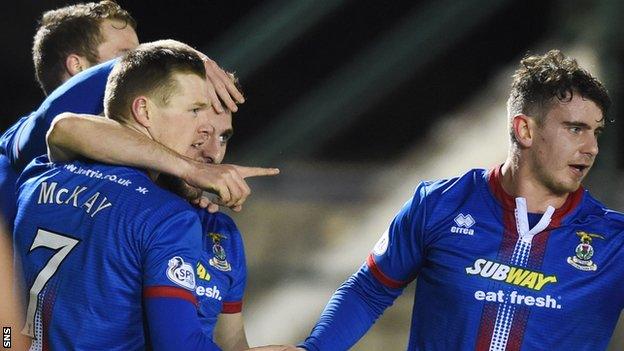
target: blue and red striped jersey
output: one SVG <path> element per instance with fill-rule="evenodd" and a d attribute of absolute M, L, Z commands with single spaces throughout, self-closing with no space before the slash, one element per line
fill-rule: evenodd
<path fill-rule="evenodd" d="M 489 171 L 473 170 L 457 178 L 421 183 L 413 196 L 396 216 L 367 259 L 362 269 L 341 286 L 331 299 L 322 316 L 303 346 L 310 350 L 343 350 L 353 345 L 408 283 L 417 278 L 416 288 L 408 350 L 476 350 L 480 351 L 553 350 L 602 350 L 606 348 L 624 304 L 624 260 L 624 216 L 605 207 L 582 188 L 570 194 L 563 206 L 556 210 L 551 208 L 544 214 L 527 214 L 525 199 L 513 198 L 504 192 L 500 183 L 500 168 Z"/>
<path fill-rule="evenodd" d="M 34 337 L 33 350 L 55 349 L 114 350 L 132 350 L 143 349 L 148 341 L 145 327 L 151 324 L 146 319 L 144 305 L 146 299 L 164 298 L 188 301 L 196 326 L 200 330 L 195 308 L 196 298 L 194 293 L 196 286 L 195 269 L 201 253 L 201 226 L 196 211 L 186 201 L 159 187 L 143 172 L 137 169 L 77 161 L 64 164 L 45 163 L 45 157 L 39 157 L 23 173 L 19 181 L 18 204 L 14 235 L 16 254 L 22 264 L 25 283 L 24 294 L 28 306 L 25 326 L 23 332 Z M 171 328 L 177 325 L 191 325 L 192 320 L 169 321 Z M 181 345 L 159 345 L 157 349 L 173 349 Z"/>
<path fill-rule="evenodd" d="M 219 313 L 229 314 L 242 312 L 243 298 L 247 274 L 245 255 L 242 236 L 234 222 L 228 215 L 220 212 L 212 214 L 202 209 L 198 211 L 203 230 L 203 252 L 196 269 L 197 279 L 196 293 L 199 304 L 199 315 L 203 331 L 212 337 Z"/>

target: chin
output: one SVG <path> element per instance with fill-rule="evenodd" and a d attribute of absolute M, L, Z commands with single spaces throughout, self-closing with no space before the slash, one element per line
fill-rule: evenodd
<path fill-rule="evenodd" d="M 575 182 L 577 181 L 572 181 L 568 182 L 563 182 L 559 183 L 552 189 L 551 190 L 555 193 L 561 195 L 562 195 L 574 192 L 579 189 L 581 185 L 581 181 Z"/>

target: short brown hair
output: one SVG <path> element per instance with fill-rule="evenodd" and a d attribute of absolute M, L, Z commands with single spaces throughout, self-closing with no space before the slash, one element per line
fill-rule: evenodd
<path fill-rule="evenodd" d="M 142 44 L 134 50 L 126 54 L 114 68 L 108 78 L 104 99 L 105 116 L 122 122 L 131 118 L 131 108 L 132 100 L 140 95 L 147 95 L 154 98 L 159 103 L 166 105 L 171 95 L 177 90 L 177 85 L 173 75 L 177 73 L 190 73 L 205 79 L 206 72 L 203 61 L 194 49 L 187 45 L 173 40 L 163 40 L 150 43 Z"/>
<path fill-rule="evenodd" d="M 66 57 L 72 53 L 84 56 L 92 64 L 98 63 L 97 48 L 104 39 L 101 33 L 100 28 L 102 21 L 107 19 L 120 21 L 136 30 L 136 23 L 129 13 L 113 1 L 105 0 L 97 3 L 78 4 L 48 11 L 43 14 L 34 38 L 32 52 L 37 81 L 46 95 L 61 84 Z"/>
<path fill-rule="evenodd" d="M 576 60 L 566 56 L 560 50 L 552 50 L 543 55 L 527 56 L 521 60 L 520 66 L 515 72 L 510 95 L 507 104 L 509 119 L 520 113 L 535 117 L 540 124 L 554 101 L 570 101 L 575 94 L 579 94 L 584 98 L 591 100 L 600 108 L 605 117 L 611 104 L 607 90 L 601 82 L 580 66 Z"/>

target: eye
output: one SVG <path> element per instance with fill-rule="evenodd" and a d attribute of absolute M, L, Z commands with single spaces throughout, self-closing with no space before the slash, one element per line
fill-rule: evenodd
<path fill-rule="evenodd" d="M 194 116 L 197 116 L 198 115 L 201 110 L 202 112 L 202 108 L 198 108 L 200 107 L 196 108 L 193 108 L 191 111 Z"/>
<path fill-rule="evenodd" d="M 224 134 L 219 136 L 219 142 L 223 145 L 227 144 L 230 138 L 231 138 L 231 134 Z"/>
<path fill-rule="evenodd" d="M 574 134 L 580 134 L 582 132 L 582 128 L 577 126 L 571 126 L 568 128 L 571 133 Z"/>

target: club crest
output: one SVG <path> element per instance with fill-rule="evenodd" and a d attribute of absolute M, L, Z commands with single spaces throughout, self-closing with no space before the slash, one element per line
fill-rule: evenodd
<path fill-rule="evenodd" d="M 213 242 L 212 250 L 214 257 L 209 260 L 209 264 L 217 269 L 225 272 L 231 270 L 231 266 L 227 260 L 226 253 L 224 249 L 221 245 L 221 239 L 227 239 L 227 237 L 221 234 L 217 233 L 208 233 Z"/>
<path fill-rule="evenodd" d="M 591 244 L 593 239 L 597 238 L 601 239 L 605 239 L 603 235 L 589 233 L 582 231 L 577 231 L 575 235 L 579 236 L 581 242 L 578 244 L 575 250 L 575 255 L 567 258 L 567 262 L 574 267 L 580 270 L 587 271 L 597 271 L 597 266 L 591 259 L 594 254 L 594 249 Z"/>

